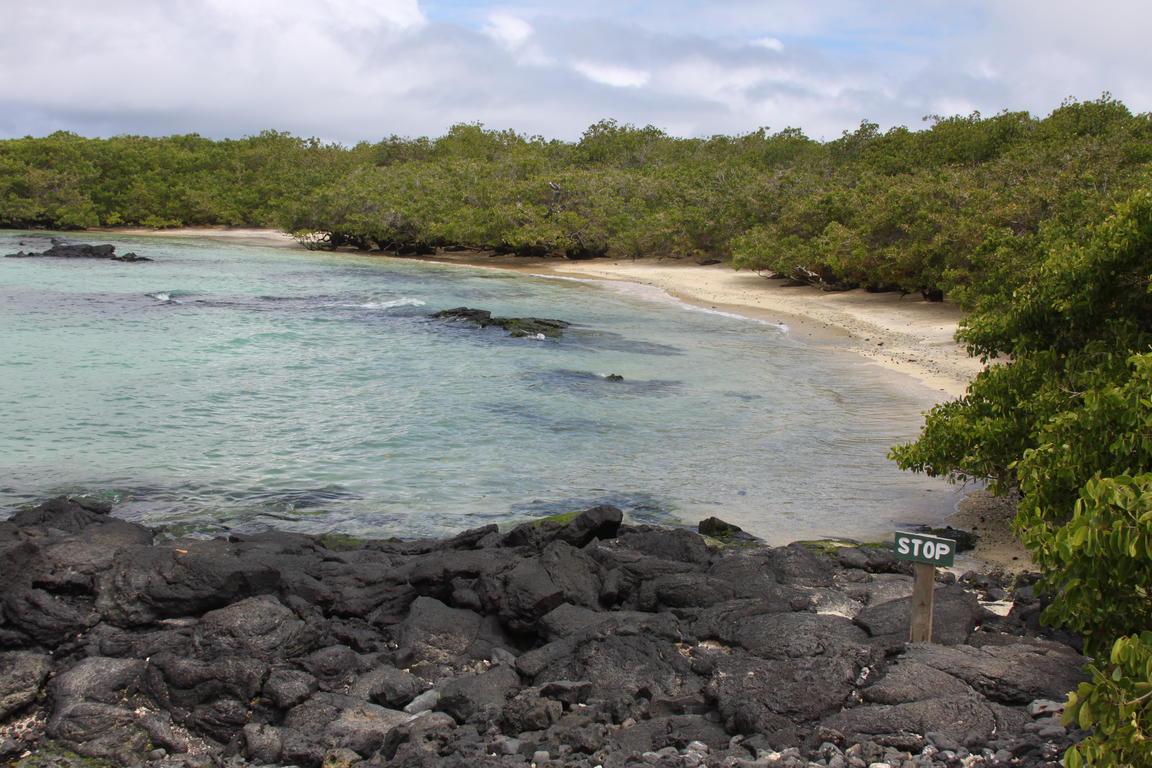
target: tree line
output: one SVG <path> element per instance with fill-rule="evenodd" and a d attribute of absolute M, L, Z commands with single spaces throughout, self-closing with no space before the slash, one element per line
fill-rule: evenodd
<path fill-rule="evenodd" d="M 1073 695 L 1066 715 L 1095 733 L 1065 756 L 1069 765 L 1152 765 L 1152 120 L 1105 94 L 1092 102 L 1067 101 L 1041 119 L 1022 112 L 930 118 L 926 129 L 881 131 L 869 121 L 833 141 L 817 142 L 795 129 L 689 140 L 604 120 L 572 143 L 464 124 L 435 139 L 394 137 L 348 148 L 271 131 L 241 140 L 213 141 L 197 136 L 92 140 L 65 133 L 0 142 L 0 227 L 61 229 L 124 225 L 159 227 L 214 224 L 280 227 L 315 247 L 353 246 L 402 252 L 458 245 L 527 255 L 714 258 L 770 276 L 837 289 L 897 290 L 952 300 L 968 312 L 958 339 L 988 364 L 960 399 L 933 408 L 917 441 L 894 449 L 891 456 L 905 469 L 1022 492 L 1015 528 L 1042 570 L 1046 620 L 1080 632 L 1092 657 L 1092 680 Z"/>
<path fill-rule="evenodd" d="M 1107 95 L 1090 102 L 1067 101 L 1043 119 L 1024 112 L 927 118 L 930 126 L 917 132 L 900 126 L 884 132 L 868 121 L 834 141 L 817 142 L 795 128 L 689 140 L 608 120 L 591 125 L 576 142 L 564 142 L 461 123 L 437 139 L 393 137 L 346 147 L 271 131 L 239 140 L 214 141 L 194 135 L 153 138 L 130 136 L 94 140 L 66 133 L 0 142 L 0 226 L 12 228 L 164 227 L 215 225 L 279 227 L 318 247 L 343 245 L 404 251 L 459 246 L 529 255 L 718 258 L 738 267 L 833 289 L 854 287 L 919 293 L 934 300 L 948 295 L 966 306 L 993 270 L 1009 271 L 997 242 L 1035 239 L 1043 226 L 1080 232 L 1130 193 L 1147 185 L 1152 149 L 1152 122 Z"/>

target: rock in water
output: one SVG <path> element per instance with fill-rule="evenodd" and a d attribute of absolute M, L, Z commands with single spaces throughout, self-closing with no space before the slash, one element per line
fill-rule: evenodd
<path fill-rule="evenodd" d="M 482 328 L 493 326 L 509 331 L 509 337 L 523 337 L 543 335 L 545 337 L 560 337 L 564 329 L 572 325 L 565 321 L 553 319 L 529 317 L 522 318 L 508 317 L 493 317 L 489 311 L 464 307 L 459 307 L 433 313 L 432 318 L 474 323 Z"/>
<path fill-rule="evenodd" d="M 698 523 L 698 531 L 701 535 L 710 537 L 726 543 L 731 542 L 751 542 L 762 541 L 759 538 L 747 533 L 740 527 L 714 517 L 710 517 Z"/>
<path fill-rule="evenodd" d="M 124 262 L 145 262 L 153 260 L 133 253 L 119 255 L 115 254 L 115 246 L 108 244 L 97 245 L 85 244 L 68 244 L 54 240 L 52 247 L 42 252 L 26 252 L 22 251 L 12 254 L 7 254 L 5 258 L 81 258 L 110 260 Z"/>

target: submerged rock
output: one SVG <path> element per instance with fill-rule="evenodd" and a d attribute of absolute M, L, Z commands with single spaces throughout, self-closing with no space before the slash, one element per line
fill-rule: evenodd
<path fill-rule="evenodd" d="M 521 318 L 509 317 L 493 317 L 489 311 L 464 307 L 460 307 L 432 313 L 431 318 L 473 323 L 482 328 L 493 326 L 509 331 L 509 337 L 524 337 L 542 335 L 546 337 L 560 337 L 565 329 L 572 324 L 561 320 L 530 317 Z"/>
<path fill-rule="evenodd" d="M 746 532 L 740 527 L 714 517 L 710 517 L 699 522 L 697 529 L 701 535 L 726 543 L 742 543 L 761 542 L 762 540 Z"/>
<path fill-rule="evenodd" d="M 1083 659 L 1068 645 L 1038 637 L 1020 621 L 986 613 L 961 581 L 939 590 L 939 645 L 906 645 L 906 598 L 912 581 L 897 560 L 760 545 L 718 547 L 688 530 L 625 524 L 618 509 L 606 506 L 501 533 L 490 525 L 443 541 L 351 541 L 275 532 L 210 540 L 155 539 L 151 530 L 61 497 L 0 522 L 0 726 L 2 755 L 26 752 L 38 760 L 60 749 L 123 764 L 141 764 L 204 765 L 245 759 L 260 764 L 411 766 L 580 766 L 679 765 L 701 768 L 748 765 L 944 765 L 962 750 L 987 757 L 1007 755 L 1014 766 L 1043 766 L 1080 734 L 1033 721 L 1051 711 L 1035 701 L 1058 700 L 1081 680 Z M 713 519 L 702 528 L 722 535 L 733 528 Z"/>

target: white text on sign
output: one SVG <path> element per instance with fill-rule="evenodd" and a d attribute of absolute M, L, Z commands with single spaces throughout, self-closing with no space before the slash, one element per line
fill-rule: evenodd
<path fill-rule="evenodd" d="M 895 533 L 894 554 L 897 558 L 939 566 L 947 567 L 953 565 L 956 546 L 955 540 L 946 538 L 914 533 L 899 532 Z"/>

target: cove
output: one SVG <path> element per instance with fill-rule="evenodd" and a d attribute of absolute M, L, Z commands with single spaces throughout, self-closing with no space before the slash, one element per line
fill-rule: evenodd
<path fill-rule="evenodd" d="M 775 543 L 826 536 L 876 539 L 909 522 L 936 522 L 951 512 L 957 493 L 944 483 L 900 472 L 884 458 L 889 445 L 914 438 L 932 395 L 896 385 L 878 367 L 799 343 L 778 326 L 693 309 L 643 292 L 603 285 L 425 262 L 186 239 L 85 236 L 75 241 L 110 243 L 154 260 L 146 263 L 0 259 L 0 508 L 7 511 L 57 493 L 91 493 L 115 502 L 118 517 L 193 533 L 279 529 L 370 536 L 435 536 L 493 522 L 505 523 L 611 503 L 636 522 L 689 524 L 717 515 Z M 524 338 L 430 318 L 435 311 L 462 306 L 483 308 L 500 316 L 556 317 L 573 323 L 559 339 Z M 44 250 L 46 233 L 0 232 L 0 253 Z"/>

